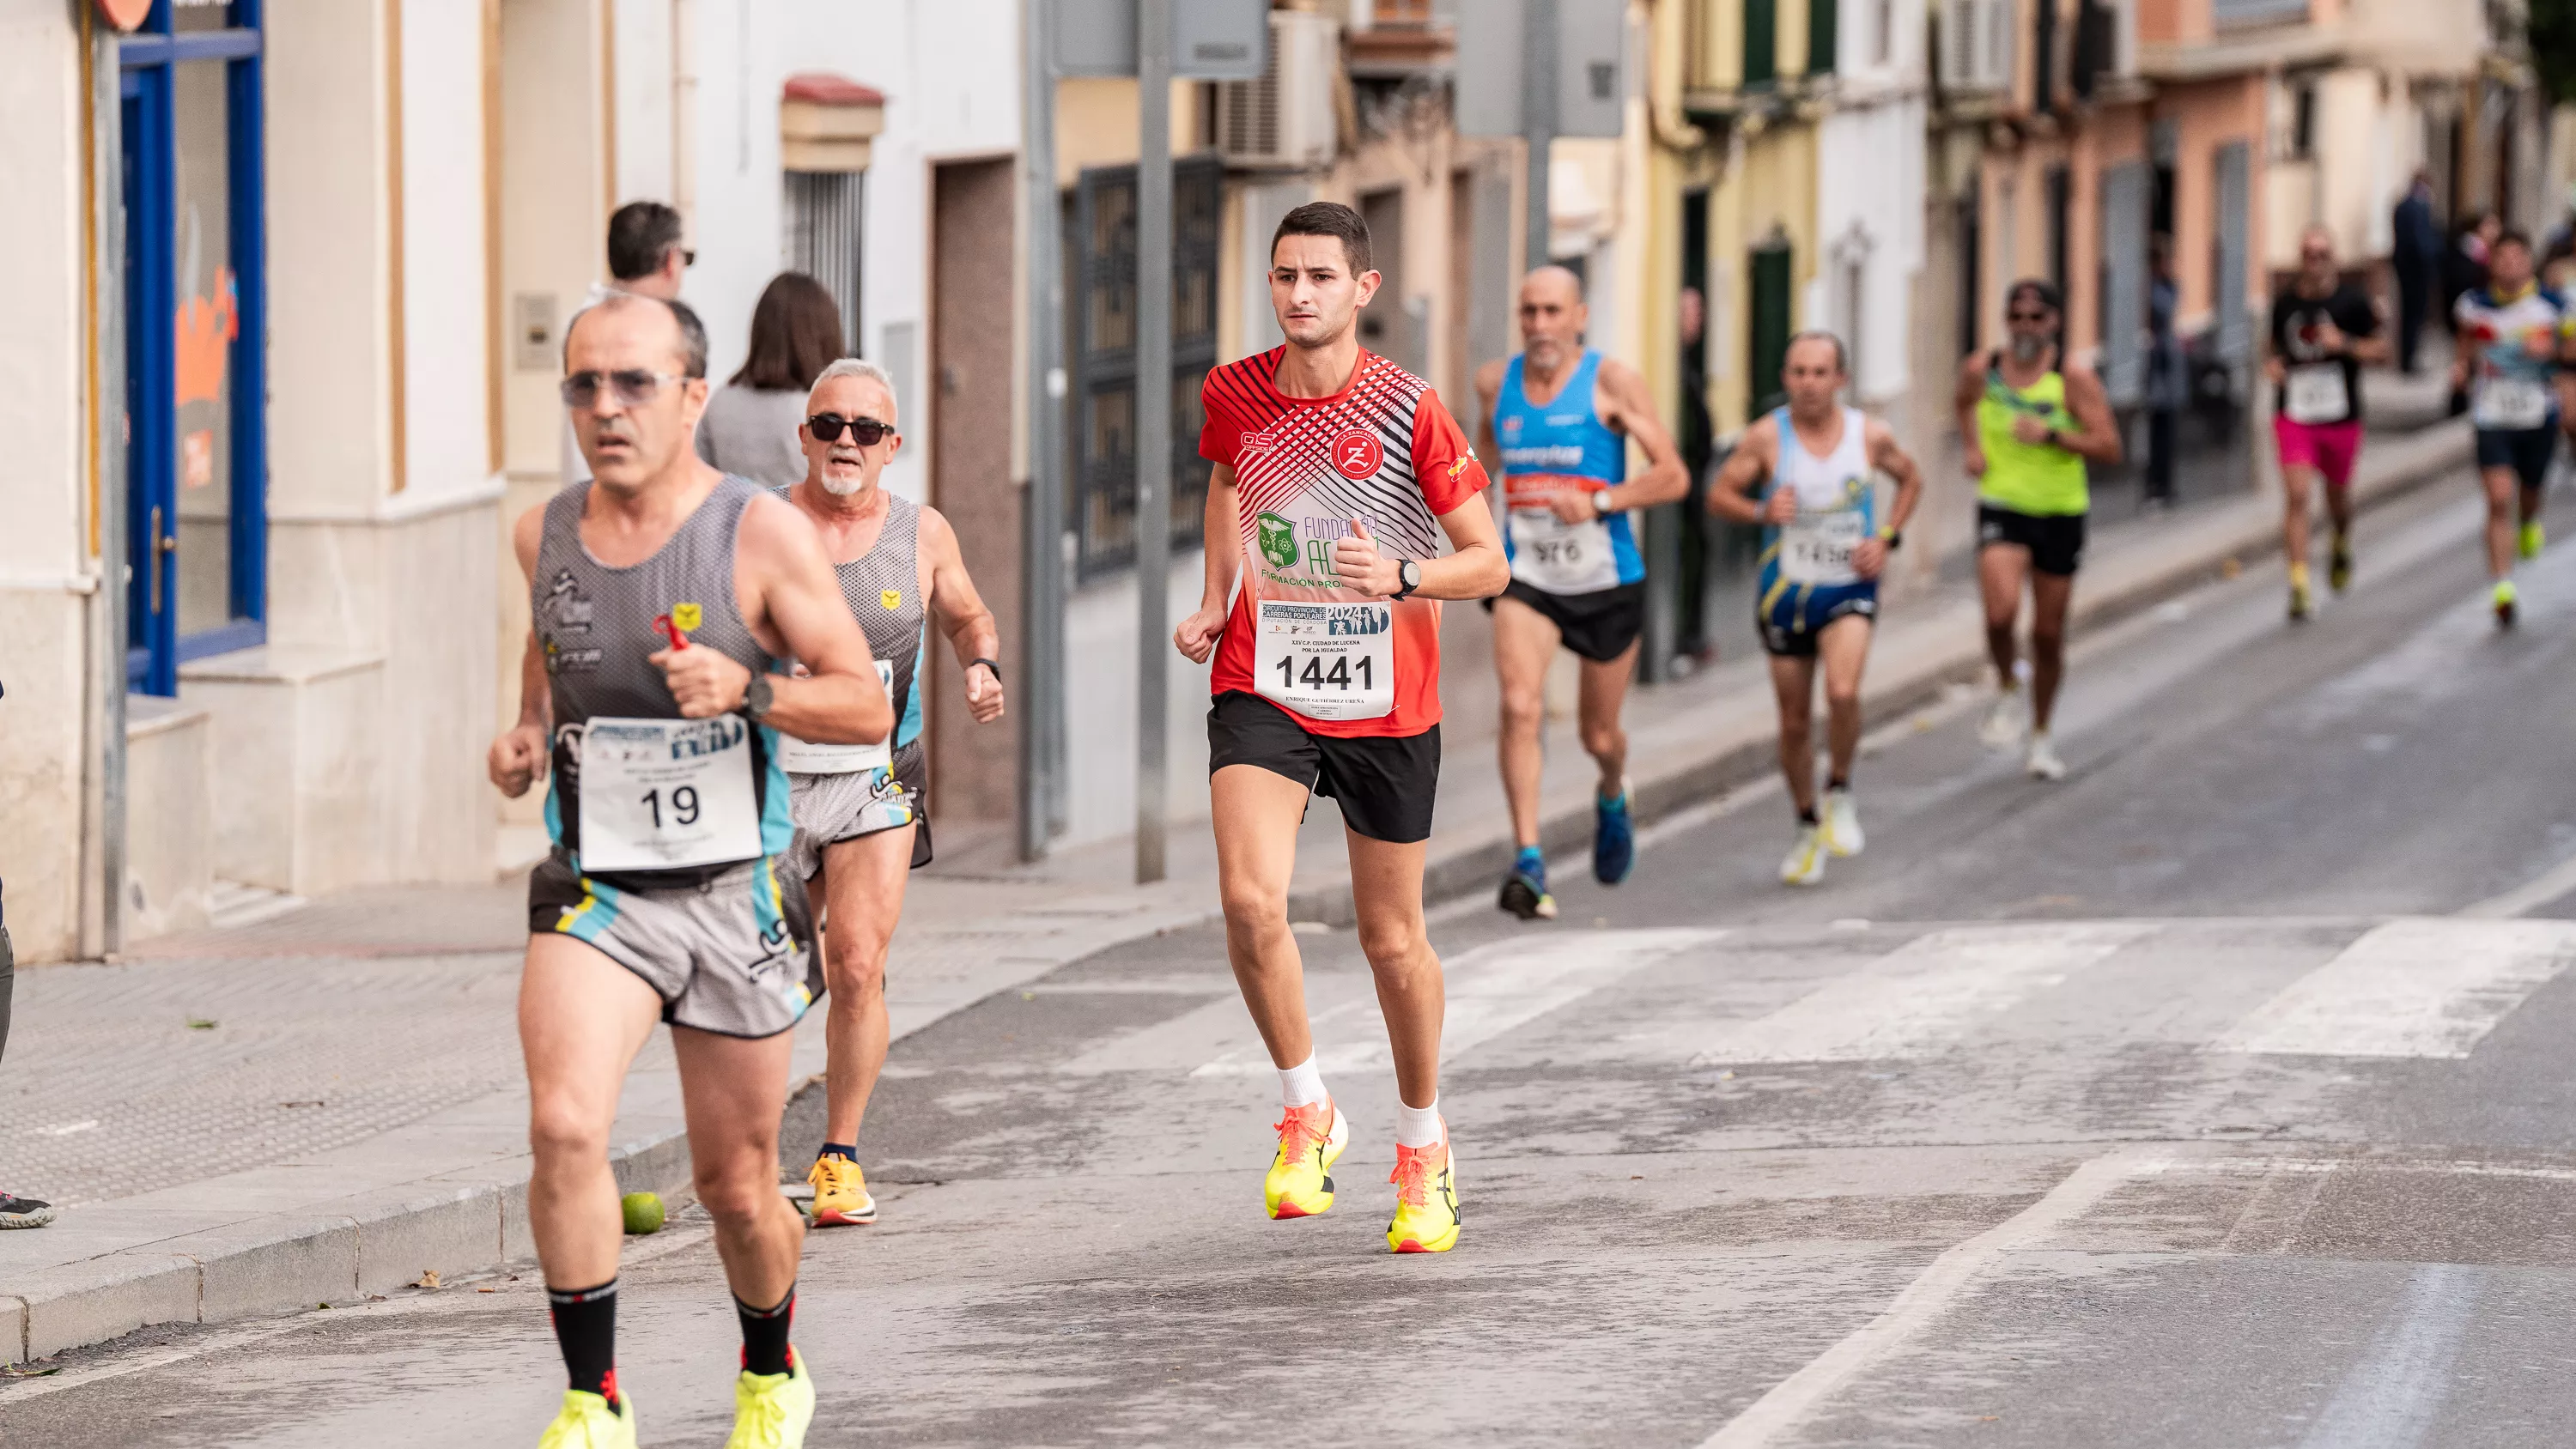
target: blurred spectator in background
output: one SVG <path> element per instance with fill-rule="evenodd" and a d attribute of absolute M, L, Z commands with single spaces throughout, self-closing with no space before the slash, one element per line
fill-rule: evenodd
<path fill-rule="evenodd" d="M 807 474 L 807 462 L 797 431 L 805 418 L 809 389 L 822 370 L 845 353 L 838 306 L 825 287 L 807 273 L 787 272 L 774 277 L 760 297 L 753 315 L 748 353 L 743 365 L 710 399 L 696 431 L 695 450 L 710 465 L 773 487 L 791 486 Z"/>
<path fill-rule="evenodd" d="M 1704 295 L 1698 288 L 1685 286 L 1678 299 L 1679 348 L 1679 405 L 1676 430 L 1676 445 L 1690 481 L 1682 511 L 1675 650 L 1695 667 L 1713 662 L 1716 650 L 1707 630 L 1707 606 L 1713 550 L 1705 496 L 1713 454 L 1714 429 L 1707 399 Z"/>
<path fill-rule="evenodd" d="M 620 207 L 611 218 L 606 241 L 612 288 L 671 302 L 679 297 L 686 268 L 694 263 L 694 252 L 683 245 L 683 220 L 675 209 L 659 201 L 639 200 Z"/>
<path fill-rule="evenodd" d="M 2169 234 L 2157 233 L 2151 240 L 2147 327 L 2149 336 L 2146 387 L 2148 442 L 2143 501 L 2151 507 L 2170 507 L 2175 498 L 2175 467 L 2179 417 L 2190 401 L 2189 368 L 2175 329 L 2180 294 L 2173 270 L 2173 240 Z"/>
<path fill-rule="evenodd" d="M 2456 355 L 2458 342 L 2456 314 L 2460 297 L 2487 285 L 2489 275 L 2488 254 L 2494 239 L 2501 234 L 2502 223 L 2493 213 L 2473 210 L 2464 220 L 2453 245 L 2443 251 L 2441 269 L 2442 313 L 2453 334 Z M 2448 412 L 2454 416 L 2467 412 L 2468 400 L 2465 389 L 2453 389 Z"/>
<path fill-rule="evenodd" d="M 2398 365 L 2401 373 L 2414 374 L 2419 345 L 2437 274 L 2442 262 L 2441 231 L 2432 209 L 2432 185 L 2428 174 L 2420 169 L 2394 210 L 2392 264 L 2398 291 Z"/>

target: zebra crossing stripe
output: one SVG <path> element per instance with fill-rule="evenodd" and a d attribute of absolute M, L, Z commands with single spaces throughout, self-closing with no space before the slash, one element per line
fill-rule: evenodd
<path fill-rule="evenodd" d="M 2576 958 L 2576 921 L 2403 918 L 2376 926 L 2327 963 L 2301 977 L 2207 1045 L 2218 1053 L 2399 1058 L 2466 1058 L 2501 1020 Z"/>
<path fill-rule="evenodd" d="M 1722 938 L 1724 930 L 1611 930 L 1537 933 L 1486 944 L 1445 963 L 1446 1007 L 1442 1044 L 1443 1059 L 1454 1060 L 1487 1041 L 1560 1008 L 1656 960 Z M 1379 1007 L 1372 995 L 1315 1014 L 1316 1062 L 1323 1074 L 1392 1070 L 1392 1057 Z M 1256 1045 L 1225 1053 L 1193 1070 L 1195 1077 L 1266 1075 L 1276 1070 L 1266 1051 Z"/>
<path fill-rule="evenodd" d="M 1840 978 L 1765 1016 L 1723 1024 L 1694 1060 L 1695 1065 L 1875 1060 L 1926 1056 L 1944 1050 L 1980 1024 L 2159 928 L 2150 922 L 2087 922 L 2006 925 L 1940 930 L 1918 938 L 1853 974 Z"/>

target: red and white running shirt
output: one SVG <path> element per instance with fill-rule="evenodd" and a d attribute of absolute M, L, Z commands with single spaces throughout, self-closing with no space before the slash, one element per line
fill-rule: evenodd
<path fill-rule="evenodd" d="M 1287 710 L 1311 733 L 1336 737 L 1410 736 L 1438 724 L 1439 604 L 1430 600 L 1376 601 L 1338 584 L 1331 571 L 1331 547 L 1359 519 L 1387 556 L 1424 560 L 1445 551 L 1438 517 L 1479 498 L 1489 481 L 1464 434 L 1427 383 L 1364 348 L 1344 390 L 1321 399 L 1290 398 L 1274 385 L 1283 347 L 1212 370 L 1203 387 L 1202 457 L 1233 468 L 1238 488 L 1242 581 L 1213 661 L 1212 692 L 1254 692 Z"/>

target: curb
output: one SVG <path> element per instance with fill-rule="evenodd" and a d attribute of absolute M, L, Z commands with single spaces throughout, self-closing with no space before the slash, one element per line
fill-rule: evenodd
<path fill-rule="evenodd" d="M 533 1260 L 526 1214 L 527 1163 L 512 1159 L 505 1180 L 406 1197 L 310 1204 L 36 1270 L 0 1291 L 0 1357 L 26 1362 L 168 1322 L 214 1323 L 297 1312 L 389 1291 L 417 1280 L 425 1267 L 451 1278 Z M 2106 627 L 2213 579 L 2229 560 L 2269 549 L 2278 523 L 2267 491 L 2239 525 L 2206 528 L 2207 537 L 2176 542 L 2168 556 L 2076 598 L 2069 626 L 2078 632 Z M 1646 825 L 1770 773 L 1774 738 L 1767 727 L 1745 730 L 1634 780 L 1633 811 Z M 1985 666 L 1982 640 L 1966 629 L 1955 642 L 1938 639 L 1902 658 L 1886 660 L 1863 702 L 1873 715 L 1921 708 L 1954 683 L 1980 678 Z M 2445 423 L 2387 444 L 2424 453 L 2380 477 L 2355 480 L 2355 504 L 2365 512 L 2412 493 L 2457 468 L 2469 455 L 2465 424 Z M 613 1147 L 609 1158 L 621 1192 L 655 1191 L 674 1207 L 693 1199 L 685 1132 L 676 1126 Z M 1510 863 L 1514 845 L 1505 835 L 1456 845 L 1426 865 L 1425 899 L 1434 902 L 1483 891 Z M 1356 919 L 1347 881 L 1292 892 L 1290 918 L 1348 926 Z M 1579 847 L 1591 837 L 1591 810 L 1581 803 L 1544 816 L 1541 841 L 1550 854 Z M 795 1085 L 786 1110 L 791 1118 L 822 1090 L 819 1074 Z M 1163 918 L 1140 923 L 1133 940 L 1174 925 Z"/>

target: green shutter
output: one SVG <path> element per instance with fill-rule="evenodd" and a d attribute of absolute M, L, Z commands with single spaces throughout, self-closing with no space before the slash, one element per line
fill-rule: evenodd
<path fill-rule="evenodd" d="M 1775 86 L 1777 78 L 1777 41 L 1776 0 L 1744 0 L 1743 86 L 1748 89 Z"/>
<path fill-rule="evenodd" d="M 1785 242 L 1754 249 L 1749 258 L 1751 300 L 1748 392 L 1753 400 L 1747 422 L 1782 405 L 1786 399 L 1780 380 L 1791 335 L 1792 249 Z"/>
<path fill-rule="evenodd" d="M 1808 75 L 1831 75 L 1836 69 L 1839 0 L 1809 0 L 1809 55 L 1807 70 Z"/>

